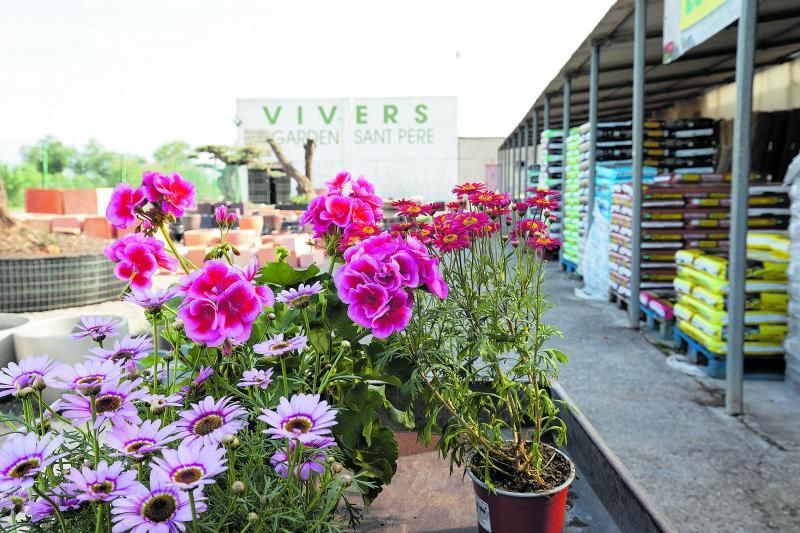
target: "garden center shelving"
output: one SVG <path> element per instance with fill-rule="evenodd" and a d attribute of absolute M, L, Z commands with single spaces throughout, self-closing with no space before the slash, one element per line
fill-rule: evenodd
<path fill-rule="evenodd" d="M 541 116 L 544 128 L 565 128 L 588 121 L 593 116 L 600 122 L 622 116 L 633 119 L 634 152 L 639 155 L 644 149 L 643 125 L 645 117 L 675 106 L 676 102 L 694 100 L 710 89 L 737 80 L 738 94 L 734 104 L 735 126 L 731 139 L 733 168 L 731 229 L 734 266 L 731 273 L 732 329 L 728 367 L 726 409 L 729 414 L 742 413 L 743 381 L 744 273 L 738 266 L 744 263 L 747 216 L 747 177 L 750 172 L 750 123 L 752 111 L 752 83 L 754 69 L 785 63 L 800 51 L 800 13 L 795 0 L 772 0 L 742 3 L 739 22 L 730 25 L 694 47 L 676 61 L 663 63 L 663 41 L 655 36 L 663 35 L 662 3 L 643 0 L 617 0 L 542 91 L 501 146 L 501 151 L 507 152 L 535 116 Z M 637 211 L 641 204 L 639 194 L 644 168 L 644 156 L 633 157 L 633 203 Z M 638 307 L 629 306 L 630 327 L 638 328 L 640 320 Z M 640 250 L 638 223 L 631 241 L 633 255 L 638 258 Z M 506 174 L 512 169 L 502 166 L 501 171 Z"/>
<path fill-rule="evenodd" d="M 564 183 L 565 149 L 563 134 L 562 130 L 545 129 L 541 135 L 537 160 L 539 161 L 538 186 L 556 191 L 561 192 Z M 562 238 L 563 228 L 563 220 L 557 220 L 550 223 L 550 232 L 553 237 Z"/>

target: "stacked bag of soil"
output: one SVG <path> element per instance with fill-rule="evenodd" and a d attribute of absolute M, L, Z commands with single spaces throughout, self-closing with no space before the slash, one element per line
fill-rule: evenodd
<path fill-rule="evenodd" d="M 723 180 L 718 183 L 685 184 L 681 182 L 667 182 L 644 186 L 643 191 L 641 241 L 641 270 L 640 287 L 660 297 L 674 298 L 673 280 L 676 275 L 676 252 L 685 249 L 702 250 L 710 254 L 727 255 L 730 220 L 730 185 Z M 611 290 L 626 299 L 630 298 L 632 190 L 630 183 L 622 183 L 614 186 L 612 195 L 610 249 L 609 253 L 611 264 L 610 276 Z M 788 226 L 788 188 L 782 185 L 754 183 L 750 187 L 748 223 L 752 229 L 782 230 Z"/>
<path fill-rule="evenodd" d="M 786 351 L 786 379 L 800 386 L 800 156 L 797 156 L 791 164 L 786 174 L 786 183 L 790 185 L 791 211 L 791 220 L 788 232 L 790 242 L 788 252 L 790 262 L 788 271 L 789 287 L 789 302 L 788 306 L 790 318 L 789 332 L 784 343 Z"/>
<path fill-rule="evenodd" d="M 783 342 L 788 330 L 788 315 L 787 270 L 789 258 L 784 249 L 788 250 L 788 240 L 784 234 L 762 232 L 751 232 L 748 239 L 748 266 L 746 276 L 745 355 L 753 357 L 762 356 L 773 356 L 783 354 Z M 678 329 L 706 348 L 709 352 L 719 355 L 727 355 L 728 311 L 727 306 L 729 290 L 728 277 L 728 260 L 726 256 L 709 254 L 699 250 L 681 250 L 676 253 L 677 275 L 673 283 L 678 298 L 673 310 Z"/>
<path fill-rule="evenodd" d="M 587 215 L 588 197 L 588 188 L 581 185 L 581 173 L 588 173 L 588 170 L 582 171 L 580 167 L 581 161 L 581 134 L 579 128 L 572 128 L 566 140 L 565 173 L 562 200 L 564 216 L 563 223 L 562 258 L 575 264 L 579 265 L 585 236 Z"/>
<path fill-rule="evenodd" d="M 564 179 L 565 153 L 564 137 L 562 130 L 546 129 L 541 132 L 537 158 L 539 162 L 538 175 L 538 187 L 545 188 L 562 192 Z M 563 224 L 561 220 L 557 220 L 549 225 L 550 235 L 563 240 Z"/>

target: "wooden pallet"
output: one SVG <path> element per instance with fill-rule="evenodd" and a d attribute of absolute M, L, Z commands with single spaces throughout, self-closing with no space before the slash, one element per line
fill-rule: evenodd
<path fill-rule="evenodd" d="M 609 290 L 609 302 L 615 304 L 619 309 L 624 310 L 628 310 L 628 302 L 629 302 L 628 298 L 621 295 L 613 290 Z"/>
<path fill-rule="evenodd" d="M 573 262 L 563 258 L 562 257 L 559 261 L 560 270 L 564 271 L 568 273 L 577 273 L 577 264 Z"/>
<path fill-rule="evenodd" d="M 657 314 L 654 310 L 640 303 L 640 310 L 645 316 L 647 328 L 651 330 L 658 330 L 660 338 L 664 340 L 674 339 L 673 328 L 674 330 L 674 319 L 666 319 Z"/>
<path fill-rule="evenodd" d="M 694 364 L 707 365 L 707 375 L 712 378 L 719 379 L 726 379 L 726 356 L 710 352 L 707 348 L 675 326 L 673 330 L 673 337 L 676 350 L 686 349 L 687 358 Z M 759 380 L 780 381 L 784 379 L 785 362 L 783 356 L 769 356 L 745 357 L 744 366 L 744 379 L 751 380 Z"/>

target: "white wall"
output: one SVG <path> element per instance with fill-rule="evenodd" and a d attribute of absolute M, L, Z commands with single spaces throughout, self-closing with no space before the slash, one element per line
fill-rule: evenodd
<path fill-rule="evenodd" d="M 498 149 L 503 140 L 501 137 L 463 137 L 458 139 L 458 183 L 463 183 L 471 181 L 485 182 L 485 173 L 487 164 L 497 164 Z"/>

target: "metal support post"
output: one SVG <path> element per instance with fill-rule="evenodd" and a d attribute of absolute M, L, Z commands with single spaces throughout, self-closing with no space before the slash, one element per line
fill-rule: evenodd
<path fill-rule="evenodd" d="M 748 184 L 751 161 L 750 137 L 752 112 L 752 93 L 758 0 L 742 0 L 737 33 L 736 76 L 736 91 L 733 142 L 733 165 L 731 193 L 731 214 L 729 264 L 728 324 L 728 351 L 726 361 L 726 411 L 730 416 L 743 413 L 744 328 L 746 267 L 746 237 L 748 226 Z"/>
<path fill-rule="evenodd" d="M 596 186 L 596 158 L 597 136 L 598 109 L 599 61 L 599 43 L 592 43 L 590 69 L 589 120 L 590 124 L 589 135 L 590 140 L 589 159 L 588 192 L 587 205 L 588 209 L 586 231 L 587 237 L 593 222 Z"/>
<path fill-rule="evenodd" d="M 634 51 L 632 128 L 633 162 L 632 187 L 633 191 L 632 205 L 631 266 L 630 289 L 631 293 L 628 304 L 629 320 L 629 326 L 634 329 L 638 329 L 640 318 L 639 296 L 640 284 L 641 218 L 643 168 L 644 116 L 644 93 L 646 26 L 646 0 L 636 0 L 634 18 Z"/>

